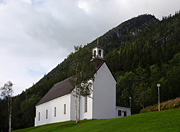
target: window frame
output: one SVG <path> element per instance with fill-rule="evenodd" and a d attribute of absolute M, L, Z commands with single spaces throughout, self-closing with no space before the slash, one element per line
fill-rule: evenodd
<path fill-rule="evenodd" d="M 88 108 L 87 104 L 88 106 L 87 102 L 88 104 L 88 99 L 86 95 L 84 98 L 84 113 L 88 112 L 87 111 L 87 106 Z"/>
<path fill-rule="evenodd" d="M 46 110 L 46 119 L 48 119 L 48 110 Z"/>
<path fill-rule="evenodd" d="M 40 121 L 40 112 L 38 112 L 38 121 Z"/>
<path fill-rule="evenodd" d="M 66 104 L 64 104 L 64 116 L 66 113 Z"/>
<path fill-rule="evenodd" d="M 124 117 L 127 116 L 127 111 L 124 111 Z"/>
<path fill-rule="evenodd" d="M 99 48 L 98 52 L 98 56 L 101 57 L 102 57 L 102 52 Z"/>
<path fill-rule="evenodd" d="M 54 117 L 56 117 L 56 107 L 54 107 Z"/>
<path fill-rule="evenodd" d="M 118 116 L 122 116 L 122 111 L 120 110 L 118 110 Z"/>

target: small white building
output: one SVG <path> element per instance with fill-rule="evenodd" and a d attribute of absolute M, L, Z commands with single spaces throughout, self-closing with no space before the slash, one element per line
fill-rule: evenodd
<path fill-rule="evenodd" d="M 93 54 L 93 59 L 91 60 L 96 66 L 97 70 L 95 74 L 94 75 L 94 79 L 92 87 L 93 91 L 90 97 L 81 97 L 80 114 L 80 118 L 81 120 L 88 119 L 106 119 L 122 117 L 131 115 L 131 111 L 130 108 L 116 106 L 116 81 L 106 63 L 104 59 L 103 58 L 103 49 L 98 45 L 92 50 Z M 70 78 L 69 78 L 54 85 L 41 100 L 37 103 L 36 108 L 35 126 L 36 126 L 53 123 L 57 122 L 61 122 L 75 120 L 75 97 L 73 96 L 73 92 L 71 92 L 74 88 L 70 82 Z"/>

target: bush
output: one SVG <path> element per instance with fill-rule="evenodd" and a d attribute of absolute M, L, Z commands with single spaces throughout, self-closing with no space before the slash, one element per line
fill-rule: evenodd
<path fill-rule="evenodd" d="M 180 97 L 178 97 L 178 98 L 166 101 L 161 103 L 160 106 L 161 110 L 165 110 L 170 109 L 180 108 Z M 148 106 L 142 109 L 141 109 L 140 113 L 152 112 L 153 111 L 158 111 L 158 104 L 156 104 L 152 106 Z"/>

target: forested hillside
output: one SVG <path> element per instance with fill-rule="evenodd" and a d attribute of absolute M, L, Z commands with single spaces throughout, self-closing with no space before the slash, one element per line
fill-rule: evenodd
<path fill-rule="evenodd" d="M 131 19 L 123 23 L 109 31 L 107 33 L 100 37 L 100 45 L 104 47 L 105 53 L 105 58 L 108 65 L 117 81 L 117 105 L 129 106 L 129 96 L 132 96 L 132 109 L 133 113 L 138 113 L 143 107 L 157 103 L 157 89 L 156 84 L 161 82 L 161 99 L 164 101 L 180 96 L 180 51 L 180 13 L 177 13 L 173 16 L 169 16 L 160 21 L 151 15 L 142 15 Z M 13 108 L 12 123 L 13 129 L 17 129 L 32 126 L 34 125 L 35 107 L 36 104 L 49 89 L 56 83 L 63 80 L 72 75 L 69 71 L 73 58 L 74 53 L 71 53 L 66 59 L 45 76 L 36 84 L 19 95 L 13 98 Z M 0 130 L 6 130 L 8 127 L 7 104 L 7 100 L 0 100 Z M 96 39 L 93 42 L 84 46 L 84 48 L 89 48 L 89 51 L 96 43 Z"/>

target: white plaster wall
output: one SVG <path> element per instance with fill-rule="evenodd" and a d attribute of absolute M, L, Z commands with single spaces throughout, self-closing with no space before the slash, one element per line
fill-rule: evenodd
<path fill-rule="evenodd" d="M 124 111 L 126 111 L 128 117 L 129 116 L 131 115 L 131 109 L 126 107 L 121 107 L 117 106 L 116 109 L 116 118 L 120 117 L 124 117 Z M 121 110 L 121 116 L 118 116 L 118 110 Z"/>
<path fill-rule="evenodd" d="M 74 98 L 73 93 L 71 93 L 71 106 L 70 110 L 71 108 L 70 115 L 70 120 L 75 120 L 75 96 Z"/>
<path fill-rule="evenodd" d="M 95 75 L 95 77 L 93 87 L 93 119 L 102 119 L 115 118 L 116 116 L 116 82 L 110 71 L 107 66 L 106 63 L 103 63 L 103 64 L 100 68 Z"/>
<path fill-rule="evenodd" d="M 37 126 L 47 124 L 58 122 L 61 122 L 70 120 L 70 105 L 71 95 L 69 94 L 58 98 L 42 104 L 37 106 L 36 105 L 36 109 L 35 126 Z M 66 104 L 66 114 L 64 114 L 64 104 Z M 56 107 L 56 117 L 54 117 L 54 107 Z M 46 120 L 46 110 L 48 110 L 48 117 Z M 40 111 L 40 122 L 38 119 L 38 114 Z"/>
<path fill-rule="evenodd" d="M 92 119 L 92 102 L 93 102 L 92 98 L 88 97 L 87 98 L 87 112 L 85 112 L 85 97 L 81 97 L 81 117 L 80 115 L 81 119 L 81 120 L 88 119 Z"/>
<path fill-rule="evenodd" d="M 80 107 L 80 120 L 88 119 L 92 119 L 92 100 L 93 102 L 92 98 L 89 98 L 92 96 L 88 97 L 87 98 L 87 112 L 83 112 L 85 111 L 84 107 L 85 109 L 85 101 L 84 97 L 81 96 Z M 75 96 L 74 98 L 73 94 L 71 94 L 71 120 L 76 120 L 75 117 Z"/>

